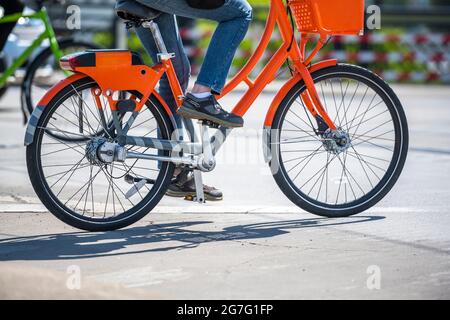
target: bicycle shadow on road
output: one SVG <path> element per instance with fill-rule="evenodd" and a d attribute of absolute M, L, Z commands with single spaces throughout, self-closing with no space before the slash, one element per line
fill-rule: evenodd
<path fill-rule="evenodd" d="M 317 227 L 328 227 L 370 222 L 385 219 L 385 216 L 359 216 L 342 219 L 316 218 L 282 221 L 277 221 L 240 225 L 226 227 L 218 231 L 194 230 L 216 222 L 210 221 L 190 221 L 142 226 L 109 232 L 93 233 L 83 232 L 40 235 L 25 237 L 19 237 L 0 240 L 0 261 L 31 260 L 64 260 L 127 255 L 133 254 L 170 251 L 175 250 L 191 249 L 205 243 L 225 241 L 242 241 L 276 237 L 299 229 Z M 141 249 L 142 245 L 147 245 L 146 249 Z M 134 245 L 140 249 L 133 249 Z"/>

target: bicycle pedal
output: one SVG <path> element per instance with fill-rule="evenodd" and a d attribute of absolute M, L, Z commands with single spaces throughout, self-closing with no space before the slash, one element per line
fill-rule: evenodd
<path fill-rule="evenodd" d="M 185 202 L 186 201 L 197 202 L 202 203 L 206 203 L 206 201 L 204 198 L 203 201 L 198 201 L 196 196 L 188 195 L 184 197 Z"/>
<path fill-rule="evenodd" d="M 214 129 L 218 129 L 220 126 L 220 125 L 209 120 L 202 120 L 202 124 Z"/>

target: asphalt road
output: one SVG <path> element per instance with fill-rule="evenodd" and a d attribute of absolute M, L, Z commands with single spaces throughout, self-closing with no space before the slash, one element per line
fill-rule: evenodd
<path fill-rule="evenodd" d="M 207 183 L 221 188 L 226 196 L 223 202 L 199 205 L 165 197 L 153 213 L 127 229 L 108 233 L 84 233 L 64 225 L 45 210 L 36 198 L 26 174 L 23 143 L 24 129 L 18 109 L 18 90 L 12 89 L 0 103 L 0 265 L 0 298 L 22 297 L 71 298 L 77 297 L 112 298 L 174 298 L 178 299 L 207 298 L 217 299 L 250 298 L 348 298 L 379 299 L 450 298 L 450 125 L 450 87 L 395 86 L 404 105 L 410 126 L 410 153 L 402 176 L 390 194 L 375 207 L 355 217 L 335 220 L 316 217 L 297 208 L 280 192 L 262 158 L 260 137 L 263 117 L 274 94 L 272 90 L 260 97 L 246 118 L 247 130 L 235 131 L 225 147 L 229 149 L 221 156 L 216 170 L 205 177 Z M 224 99 L 224 105 L 232 105 L 239 96 L 232 96 Z M 246 150 L 239 158 L 237 150 Z"/>

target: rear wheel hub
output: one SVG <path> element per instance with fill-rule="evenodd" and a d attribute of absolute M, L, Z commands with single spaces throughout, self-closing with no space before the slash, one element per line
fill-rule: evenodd
<path fill-rule="evenodd" d="M 102 165 L 111 163 L 115 161 L 119 161 L 123 162 L 126 158 L 126 150 L 115 142 L 111 142 L 104 138 L 94 138 L 87 143 L 85 152 L 87 158 L 92 165 L 96 165 L 100 166 Z"/>

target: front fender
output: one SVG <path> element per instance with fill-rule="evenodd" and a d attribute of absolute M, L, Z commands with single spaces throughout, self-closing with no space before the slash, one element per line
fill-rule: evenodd
<path fill-rule="evenodd" d="M 299 82 L 303 80 L 300 74 L 296 74 L 282 87 L 273 100 L 269 109 L 266 115 L 264 124 L 263 141 L 263 151 L 266 162 L 270 161 L 272 156 L 271 149 L 271 142 L 272 138 L 271 127 L 276 113 L 281 103 L 290 90 Z M 312 73 L 330 67 L 337 65 L 337 60 L 333 59 L 321 61 L 311 66 L 308 70 Z"/>
<path fill-rule="evenodd" d="M 269 128 L 272 124 L 274 117 L 279 106 L 286 95 L 298 82 L 302 80 L 301 74 L 296 74 L 282 87 L 273 100 L 269 109 L 266 115 L 264 125 L 265 127 L 269 126 Z M 337 60 L 333 59 L 328 60 L 324 60 L 313 65 L 309 68 L 309 72 L 313 73 L 319 70 L 333 66 L 337 65 Z"/>
<path fill-rule="evenodd" d="M 37 125 L 40 118 L 45 108 L 60 91 L 67 86 L 79 80 L 84 78 L 88 78 L 88 76 L 84 74 L 80 73 L 76 73 L 61 81 L 51 88 L 44 96 L 40 101 L 32 113 L 28 122 L 25 135 L 24 145 L 27 146 L 33 143 Z M 169 116 L 174 127 L 174 129 L 177 129 L 177 124 L 174 118 L 171 110 L 167 104 L 161 96 L 155 91 L 151 94 L 157 99 Z"/>

